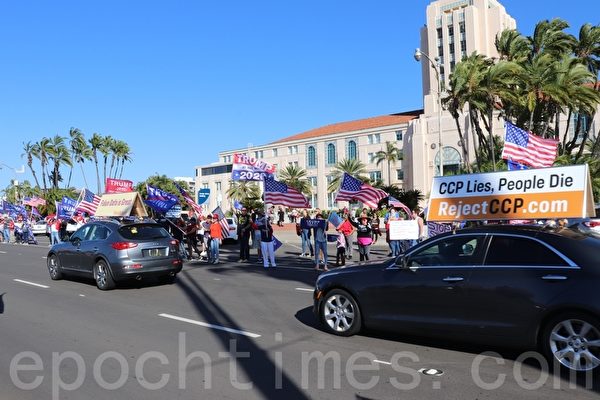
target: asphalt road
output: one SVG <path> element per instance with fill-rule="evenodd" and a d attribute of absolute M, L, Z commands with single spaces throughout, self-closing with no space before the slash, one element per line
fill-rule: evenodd
<path fill-rule="evenodd" d="M 224 264 L 212 265 L 196 262 L 186 263 L 175 284 L 165 285 L 149 282 L 124 286 L 108 292 L 98 291 L 92 281 L 72 280 L 50 281 L 46 267 L 47 246 L 0 244 L 0 399 L 245 399 L 485 399 L 586 399 L 598 398 L 600 378 L 547 375 L 531 358 L 524 363 L 516 361 L 522 354 L 518 352 L 371 332 L 349 338 L 340 338 L 321 332 L 312 314 L 312 287 L 317 276 L 309 260 L 297 258 L 297 243 L 286 243 L 278 252 L 278 268 L 266 270 L 259 264 L 237 264 L 236 245 L 226 245 L 223 251 Z M 385 248 L 376 248 L 376 258 L 385 259 Z M 482 352 L 495 352 L 497 357 L 483 356 Z"/>

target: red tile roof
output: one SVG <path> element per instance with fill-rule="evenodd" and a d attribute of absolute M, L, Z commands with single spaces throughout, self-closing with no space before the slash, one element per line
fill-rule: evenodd
<path fill-rule="evenodd" d="M 278 140 L 272 143 L 280 143 L 298 140 L 315 138 L 340 133 L 357 131 L 406 123 L 416 118 L 423 113 L 423 110 L 416 110 L 407 112 L 380 116 L 357 120 L 337 123 L 310 130 L 302 133 L 297 134 Z"/>

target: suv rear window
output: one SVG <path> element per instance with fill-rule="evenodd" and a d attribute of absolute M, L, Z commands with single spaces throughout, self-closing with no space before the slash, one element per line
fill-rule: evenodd
<path fill-rule="evenodd" d="M 146 240 L 161 239 L 166 238 L 170 236 L 168 232 L 161 226 L 156 224 L 134 224 L 132 225 L 126 225 L 119 228 L 118 231 L 123 238 L 130 240 Z"/>

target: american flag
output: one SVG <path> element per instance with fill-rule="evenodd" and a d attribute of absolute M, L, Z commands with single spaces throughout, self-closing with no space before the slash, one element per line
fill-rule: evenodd
<path fill-rule="evenodd" d="M 175 185 L 180 192 L 182 196 L 186 201 L 188 205 L 192 208 L 194 212 L 198 217 L 202 215 L 202 207 L 196 203 L 182 187 L 175 183 Z"/>
<path fill-rule="evenodd" d="M 506 121 L 506 131 L 504 148 L 502 154 L 502 159 L 511 160 L 535 168 L 548 167 L 552 166 L 556 158 L 557 152 L 558 141 L 551 139 L 544 139 L 534 135 Z"/>
<path fill-rule="evenodd" d="M 304 195 L 297 190 L 283 183 L 268 177 L 264 179 L 265 184 L 264 201 L 271 204 L 282 205 L 295 208 L 309 208 L 310 204 Z"/>
<path fill-rule="evenodd" d="M 388 206 L 390 207 L 399 208 L 403 210 L 407 215 L 408 219 L 413 219 L 412 217 L 412 213 L 409 207 L 392 196 L 389 196 L 388 201 Z"/>
<path fill-rule="evenodd" d="M 42 198 L 35 196 L 31 197 L 25 197 L 23 203 L 24 205 L 28 205 L 34 207 L 42 206 L 46 205 L 46 201 Z"/>
<path fill-rule="evenodd" d="M 213 215 L 217 215 L 218 217 L 219 224 L 221 225 L 221 229 L 223 238 L 225 238 L 229 237 L 229 231 L 230 227 L 224 214 L 220 206 L 218 206 L 212 213 Z"/>
<path fill-rule="evenodd" d="M 80 197 L 81 200 L 73 212 L 85 212 L 91 216 L 95 215 L 96 210 L 100 202 L 100 197 L 95 194 L 86 188 L 82 190 Z"/>
<path fill-rule="evenodd" d="M 378 201 L 388 196 L 386 192 L 380 189 L 374 188 L 353 177 L 346 173 L 344 173 L 343 180 L 339 191 L 336 197 L 335 201 L 359 201 L 368 207 L 373 208 L 378 208 Z"/>

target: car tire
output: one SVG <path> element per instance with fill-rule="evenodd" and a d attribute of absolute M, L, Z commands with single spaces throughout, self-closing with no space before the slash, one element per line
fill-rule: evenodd
<path fill-rule="evenodd" d="M 321 321 L 327 332 L 340 336 L 352 336 L 360 331 L 362 323 L 360 310 L 358 304 L 352 295 L 346 291 L 341 289 L 335 289 L 326 293 L 322 304 L 319 311 Z"/>
<path fill-rule="evenodd" d="M 47 265 L 50 277 L 53 280 L 60 280 L 64 277 L 61 270 L 60 261 L 57 256 L 54 254 L 47 258 Z"/>
<path fill-rule="evenodd" d="M 110 269 L 108 265 L 104 260 L 99 260 L 95 265 L 93 271 L 95 281 L 98 289 L 103 290 L 112 290 L 115 286 L 115 282 L 111 274 Z"/>
<path fill-rule="evenodd" d="M 551 365 L 560 367 L 570 371 L 581 372 L 596 370 L 600 367 L 600 326 L 600 320 L 588 314 L 580 312 L 567 312 L 555 316 L 546 323 L 541 335 L 541 348 Z"/>

